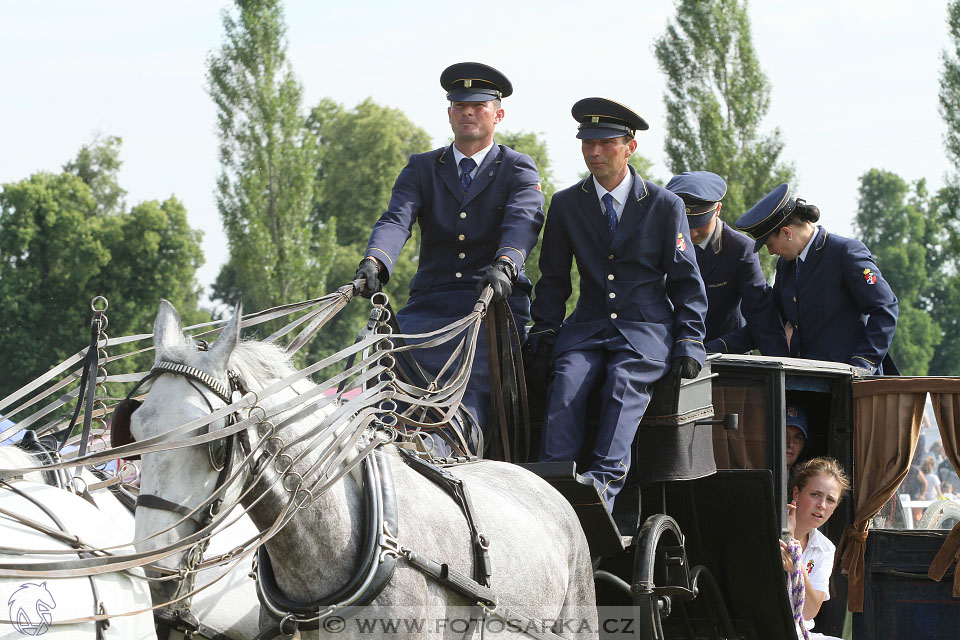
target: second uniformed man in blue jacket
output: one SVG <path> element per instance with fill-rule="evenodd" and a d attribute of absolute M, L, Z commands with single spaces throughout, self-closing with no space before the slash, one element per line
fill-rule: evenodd
<path fill-rule="evenodd" d="M 415 223 L 420 225 L 421 241 L 418 269 L 410 284 L 409 303 L 397 313 L 400 327 L 406 334 L 434 331 L 471 313 L 482 288 L 492 285 L 495 301 L 507 298 L 519 327 L 525 325 L 529 318 L 531 284 L 524 274 L 524 261 L 536 242 L 543 223 L 543 200 L 537 168 L 530 157 L 494 142 L 494 127 L 505 118 L 501 100 L 512 93 L 512 84 L 501 72 L 484 64 L 468 62 L 451 65 L 440 75 L 441 86 L 447 91 L 448 117 L 455 138 L 452 145 L 412 156 L 395 183 L 389 205 L 373 229 L 357 277 L 365 282 L 365 296 L 380 290 L 392 274 L 395 262 Z M 486 431 L 489 408 L 489 376 L 484 331 L 480 332 L 472 373 L 462 404 Z M 451 343 L 417 351 L 417 361 L 428 374 L 437 376 L 455 346 Z M 476 450 L 479 438 L 471 437 L 469 444 Z"/>
<path fill-rule="evenodd" d="M 607 99 L 589 98 L 576 102 L 571 113 L 580 124 L 577 135 L 591 176 L 554 195 L 545 227 L 539 265 L 542 273 L 532 307 L 533 325 L 526 352 L 541 360 L 553 353 L 555 375 L 547 394 L 547 411 L 543 426 L 541 461 L 578 460 L 583 446 L 588 395 L 599 386 L 601 394 L 601 420 L 586 476 L 592 479 L 611 511 L 631 462 L 631 446 L 650 397 L 649 388 L 669 371 L 687 378 L 697 377 L 704 360 L 704 318 L 708 303 L 698 270 L 682 201 L 674 194 L 643 179 L 627 162 L 636 148 L 635 131 L 648 129 L 647 123 L 629 108 Z M 580 277 L 580 296 L 574 313 L 564 320 L 565 303 L 572 291 L 570 272 L 575 258 Z"/>
<path fill-rule="evenodd" d="M 698 264 L 706 289 L 708 303 L 705 346 L 708 352 L 729 353 L 744 353 L 752 350 L 755 344 L 764 356 L 787 356 L 787 346 L 783 327 L 771 287 L 764 278 L 757 254 L 753 250 L 754 240 L 724 224 L 719 216 L 727 189 L 725 181 L 715 173 L 704 171 L 691 171 L 674 176 L 665 187 L 682 198 L 684 202 Z M 735 331 L 746 325 L 748 333 Z"/>

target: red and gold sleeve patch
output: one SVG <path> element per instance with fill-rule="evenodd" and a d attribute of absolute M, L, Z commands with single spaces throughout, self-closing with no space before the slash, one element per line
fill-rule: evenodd
<path fill-rule="evenodd" d="M 869 268 L 865 268 L 863 271 L 863 277 L 867 285 L 874 285 L 877 281 L 877 275 Z"/>
<path fill-rule="evenodd" d="M 676 242 L 677 250 L 683 253 L 686 249 L 686 242 L 682 232 L 678 234 Z"/>

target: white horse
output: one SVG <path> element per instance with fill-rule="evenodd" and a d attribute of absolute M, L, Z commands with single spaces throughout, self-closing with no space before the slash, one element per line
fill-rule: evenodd
<path fill-rule="evenodd" d="M 130 545 L 135 535 L 135 516 L 107 489 L 91 492 L 96 508 L 76 495 L 45 484 L 44 472 L 29 472 L 13 485 L 50 508 L 73 533 L 75 525 L 90 533 L 91 537 L 79 536 L 95 546 Z M 259 606 L 253 581 L 248 576 L 249 564 L 241 564 L 224 575 L 223 569 L 213 568 L 199 571 L 196 580 L 197 593 L 192 600 L 191 611 L 207 629 L 221 633 L 234 640 L 252 640 L 259 632 Z M 14 614 L 20 615 L 23 621 L 39 615 L 23 604 L 32 598 L 43 604 L 48 596 L 56 600 L 56 595 L 66 593 L 92 593 L 86 578 L 49 580 L 0 580 L 0 606 L 6 601 L 10 612 L 5 619 L 15 621 Z M 108 614 L 151 608 L 150 592 L 142 578 L 143 570 L 137 569 L 132 572 L 141 578 L 136 579 L 120 574 L 107 574 L 96 578 L 98 585 L 102 582 L 100 597 L 106 602 Z M 227 553 L 256 534 L 256 528 L 247 516 L 236 518 L 231 514 L 232 525 L 212 536 L 208 555 Z M 23 526 L 0 518 L 0 542 L 3 546 L 38 549 L 62 548 Z M 105 637 L 130 638 L 155 638 L 152 612 L 132 617 L 112 617 Z M 14 446 L 0 447 L 0 468 L 25 468 L 39 465 L 34 457 Z M 0 508 L 28 517 L 38 509 L 7 489 L 0 487 Z M 91 623 L 49 627 L 49 637 L 58 638 L 94 637 Z M 23 637 L 23 632 L 14 626 L 0 626 L 0 640 Z M 49 609 L 51 621 L 82 617 L 67 615 L 68 608 Z M 85 469 L 82 478 L 89 485 L 98 480 Z M 84 607 L 84 602 L 71 597 L 71 610 Z M 27 535 L 26 546 L 13 541 Z M 30 555 L 30 560 L 39 561 L 50 558 Z M 175 640 L 180 634 L 172 633 L 169 640 Z M 34 629 L 39 632 L 46 628 L 41 625 Z M 33 585 L 20 590 L 22 584 Z M 32 518 L 48 524 L 43 518 Z"/>
<path fill-rule="evenodd" d="M 513 464 L 484 461 L 451 469 L 470 491 L 476 528 L 489 540 L 490 588 L 498 602 L 497 613 L 517 614 L 528 630 L 554 630 L 563 637 L 596 637 L 597 620 L 590 554 L 583 531 L 570 504 L 542 479 Z M 340 637 L 370 637 L 371 632 L 387 632 L 389 626 L 405 637 L 463 637 L 467 618 L 479 611 L 476 598 L 443 583 L 442 574 L 449 580 L 474 575 L 475 536 L 459 506 L 443 488 L 412 468 L 391 444 L 381 456 L 396 488 L 397 530 L 380 537 L 381 544 L 394 538 L 399 558 L 391 578 L 366 609 L 353 609 L 350 616 L 331 615 L 319 618 L 320 633 Z M 341 589 L 360 571 L 364 551 L 365 489 L 374 483 L 347 473 L 272 533 L 265 546 L 281 598 L 297 603 L 317 603 Z M 240 342 L 240 308 L 208 351 L 201 351 L 184 336 L 178 313 L 163 300 L 153 329 L 158 362 L 181 363 L 226 385 L 228 369 L 237 373 L 254 393 L 295 373 L 281 349 L 258 342 Z M 142 454 L 141 491 L 191 510 L 214 494 L 218 478 L 205 444 Z M 132 415 L 131 430 L 137 442 L 157 437 L 190 422 L 198 423 L 226 404 L 207 388 L 179 374 L 158 375 L 143 405 Z M 259 404 L 275 426 L 294 476 L 305 475 L 330 446 L 313 447 L 308 435 L 325 414 L 288 403 L 289 410 L 275 415 L 274 408 L 316 387 L 302 379 L 290 387 L 260 400 Z M 271 530 L 292 498 L 281 465 L 265 464 L 252 490 L 241 499 L 260 531 Z M 174 544 L 180 536 L 193 534 L 199 525 L 170 511 L 140 508 L 136 515 L 137 539 L 150 538 L 149 549 Z M 487 636 L 505 627 L 487 600 Z M 201 426 L 166 437 L 174 441 L 204 433 Z M 180 566 L 183 554 L 165 560 L 171 570 Z M 251 441 L 258 443 L 257 430 L 252 426 L 245 428 Z M 252 473 L 250 464 L 241 465 L 245 485 Z M 223 419 L 209 425 L 211 430 L 225 428 Z M 264 626 L 273 620 L 261 613 Z M 358 444 L 349 446 L 356 457 Z"/>
<path fill-rule="evenodd" d="M 0 578 L 0 640 L 11 640 L 32 636 L 66 640 L 80 638 L 113 638 L 127 640 L 152 640 L 156 638 L 151 611 L 131 616 L 113 616 L 99 637 L 93 621 L 64 624 L 65 621 L 87 618 L 98 613 L 94 593 L 95 586 L 98 602 L 103 603 L 106 614 L 117 614 L 148 610 L 151 605 L 149 589 L 139 568 L 129 573 L 114 572 L 88 577 L 40 578 Z M 102 548 L 130 545 L 133 533 L 133 518 L 108 491 L 96 491 L 97 501 L 105 503 L 104 509 L 99 509 L 77 495 L 45 483 L 42 472 L 34 472 L 0 486 L 0 545 L 0 562 L 30 564 L 34 562 L 61 561 L 79 557 L 74 554 L 45 554 L 41 552 L 75 548 L 54 534 L 62 529 L 93 547 Z M 0 468 L 15 469 L 37 466 L 37 461 L 30 455 L 12 446 L 0 447 Z M 30 526 L 17 518 L 29 519 L 53 531 L 48 533 Z M 25 555 L 13 549 L 29 551 Z"/>

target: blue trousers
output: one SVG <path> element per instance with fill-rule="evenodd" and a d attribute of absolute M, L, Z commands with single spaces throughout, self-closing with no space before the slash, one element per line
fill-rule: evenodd
<path fill-rule="evenodd" d="M 397 319 L 401 330 L 406 333 L 424 333 L 438 329 L 464 317 L 472 311 L 478 297 L 475 291 L 475 284 L 463 287 L 443 287 L 430 290 L 413 292 L 406 306 L 398 312 Z M 490 378 L 485 319 L 480 328 L 474 362 L 467 387 L 461 404 L 477 421 L 486 439 L 489 432 L 490 394 Z M 452 353 L 458 340 L 426 349 L 413 350 L 413 354 L 419 365 L 429 375 L 436 377 Z M 525 292 L 516 288 L 508 300 L 518 328 L 522 329 L 530 319 L 530 299 Z M 434 439 L 436 455 L 442 456 L 449 454 L 450 450 L 440 437 Z M 478 441 L 469 434 L 465 434 L 474 454 L 480 454 L 477 450 Z"/>
<path fill-rule="evenodd" d="M 631 462 L 632 444 L 650 398 L 649 390 L 669 369 L 669 363 L 647 358 L 637 352 L 615 328 L 611 328 L 556 356 L 554 362 L 555 376 L 547 393 L 547 410 L 543 427 L 540 460 L 545 461 L 575 461 L 581 457 L 584 441 L 588 397 L 600 384 L 600 380 L 607 374 L 601 389 L 600 421 L 589 468 L 583 475 L 593 480 L 605 501 L 608 510 L 612 511 L 615 498 L 623 485 Z"/>

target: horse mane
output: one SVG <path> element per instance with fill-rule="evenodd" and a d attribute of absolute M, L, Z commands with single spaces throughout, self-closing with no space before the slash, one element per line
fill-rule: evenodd
<path fill-rule="evenodd" d="M 255 381 L 260 387 L 264 387 L 277 380 L 287 377 L 295 372 L 292 362 L 292 356 L 278 345 L 252 340 L 242 340 L 233 351 L 229 360 L 228 366 L 237 371 L 246 379 Z M 193 342 L 163 348 L 158 352 L 157 359 L 186 364 L 198 350 Z"/>
<path fill-rule="evenodd" d="M 41 462 L 31 454 L 14 445 L 0 446 L 0 468 L 7 469 L 16 469 L 40 466 Z M 24 474 L 23 479 L 34 482 L 44 483 L 43 473 L 39 471 L 36 471 Z"/>

